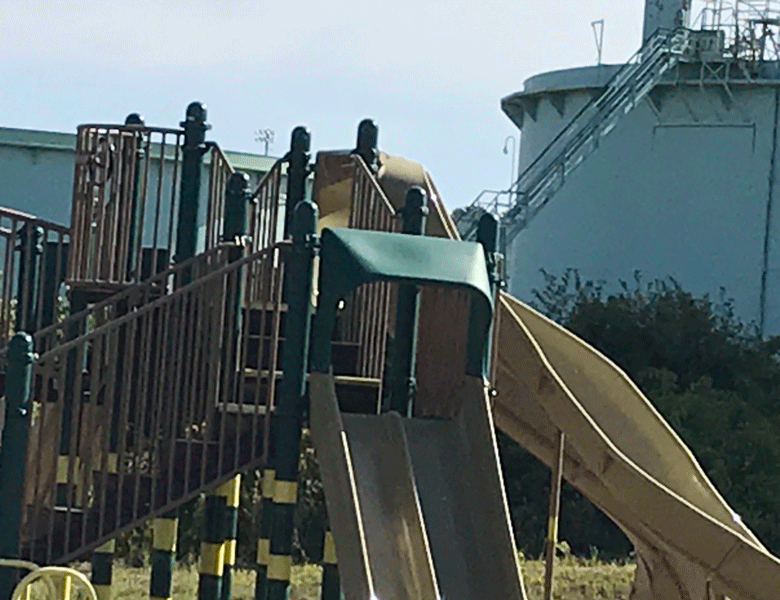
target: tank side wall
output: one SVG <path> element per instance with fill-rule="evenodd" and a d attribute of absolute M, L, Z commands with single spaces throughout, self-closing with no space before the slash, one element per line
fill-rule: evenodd
<path fill-rule="evenodd" d="M 600 148 L 586 160 L 516 241 L 510 256 L 510 290 L 523 300 L 533 300 L 532 292 L 545 284 L 540 269 L 559 276 L 568 268 L 577 268 L 584 279 L 605 280 L 616 287 L 619 279 L 631 281 L 635 272 L 640 272 L 643 280 L 672 277 L 690 291 L 718 298 L 721 287 L 733 298 L 739 315 L 745 320 L 758 322 L 774 111 L 774 88 L 735 88 L 736 103 L 729 107 L 714 90 L 680 87 L 667 90 L 657 116 L 646 102 L 621 119 L 613 132 L 603 140 Z M 777 227 L 773 225 L 770 258 L 773 281 L 780 280 Z M 780 295 L 771 292 L 767 304 L 780 318 Z M 523 131 L 522 144 L 535 148 L 534 131 L 530 126 Z M 780 319 L 767 314 L 767 321 L 780 331 Z M 780 218 L 778 206 L 773 220 Z"/>

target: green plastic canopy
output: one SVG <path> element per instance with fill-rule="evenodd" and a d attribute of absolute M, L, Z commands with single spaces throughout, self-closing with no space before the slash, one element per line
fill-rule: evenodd
<path fill-rule="evenodd" d="M 312 361 L 312 367 L 318 371 L 327 371 L 330 363 L 329 342 L 337 301 L 360 285 L 382 280 L 419 285 L 449 285 L 468 288 L 474 292 L 474 299 L 481 305 L 479 309 L 488 319 L 480 319 L 489 326 L 493 308 L 493 296 L 485 262 L 485 254 L 481 244 L 440 238 L 364 230 L 325 228 L 321 234 L 321 246 L 320 285 Z M 487 330 L 481 333 L 487 341 Z"/>

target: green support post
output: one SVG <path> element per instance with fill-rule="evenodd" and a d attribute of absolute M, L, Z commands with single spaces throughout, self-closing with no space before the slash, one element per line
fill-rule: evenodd
<path fill-rule="evenodd" d="M 293 515 L 296 501 L 299 452 L 304 409 L 305 377 L 307 371 L 310 322 L 313 264 L 317 249 L 316 227 L 318 219 L 318 208 L 310 201 L 302 201 L 296 206 L 292 234 L 292 247 L 285 272 L 296 275 L 286 278 L 288 309 L 282 359 L 283 373 L 276 412 L 275 451 L 275 476 L 274 505 L 268 569 L 267 600 L 285 600 L 288 591 L 291 562 L 293 523 Z"/>
<path fill-rule="evenodd" d="M 481 304 L 472 302 L 470 309 L 470 313 L 467 346 L 467 359 L 466 374 L 473 376 L 486 376 L 490 358 L 490 333 L 486 337 L 484 332 L 489 331 L 492 323 L 492 313 Z M 482 244 L 485 255 L 488 276 L 491 286 L 491 292 L 494 296 L 500 284 L 500 275 L 498 271 L 498 260 L 497 251 L 499 232 L 499 225 L 497 217 L 486 212 L 479 220 L 477 232 L 477 241 Z"/>
<path fill-rule="evenodd" d="M 246 234 L 247 220 L 247 207 L 251 200 L 251 193 L 249 177 L 246 173 L 235 172 L 229 178 L 226 188 L 223 230 L 223 242 L 232 242 Z"/>
<path fill-rule="evenodd" d="M 5 386 L 5 422 L 0 449 L 0 497 L 3 501 L 0 511 L 0 558 L 19 558 L 19 534 L 25 475 L 25 458 L 28 430 L 28 399 L 30 395 L 32 364 L 34 359 L 32 338 L 29 334 L 21 332 L 15 334 L 9 342 L 6 355 L 7 367 Z M 16 570 L 8 568 L 0 568 L 0 599 L 9 598 L 15 585 Z"/>
<path fill-rule="evenodd" d="M 267 593 L 268 571 L 270 552 L 270 541 L 273 519 L 273 501 L 275 485 L 275 470 L 271 467 L 264 469 L 261 487 L 262 492 L 261 517 L 259 526 L 256 559 L 255 600 L 266 600 Z"/>
<path fill-rule="evenodd" d="M 393 366 L 393 375 L 391 381 L 391 389 L 389 410 L 398 412 L 402 417 L 413 417 L 413 406 L 416 387 L 415 369 L 417 336 L 419 309 L 419 289 L 416 285 L 402 284 L 398 286 Z M 413 235 L 423 235 L 428 212 L 426 192 L 421 187 L 415 186 L 408 190 L 401 214 L 403 218 L 402 233 Z"/>
<path fill-rule="evenodd" d="M 321 600 L 341 600 L 342 596 L 341 591 L 336 552 L 335 542 L 331 531 L 329 527 L 324 533 L 323 552 L 322 581 L 321 586 Z"/>
<path fill-rule="evenodd" d="M 246 234 L 247 206 L 251 200 L 251 192 L 248 174 L 236 172 L 231 175 L 226 187 L 222 242 L 234 242 L 233 246 L 229 248 L 228 255 L 231 262 L 242 258 L 245 248 L 242 239 Z M 226 385 L 228 390 L 232 390 L 233 397 L 237 398 L 238 388 L 238 357 L 240 349 L 239 339 L 241 330 L 242 284 L 241 269 L 236 269 L 228 279 L 228 293 L 226 297 L 224 339 L 231 342 L 223 347 L 223 364 L 230 369 L 230 378 Z"/>
<path fill-rule="evenodd" d="M 23 331 L 34 332 L 36 328 L 36 304 L 39 281 L 39 269 L 40 257 L 43 252 L 42 244 L 44 233 L 41 227 L 24 224 L 18 233 L 19 242 L 18 249 L 20 253 L 16 313 L 16 331 Z"/>
<path fill-rule="evenodd" d="M 95 589 L 98 600 L 111 600 L 111 593 L 113 564 L 113 560 L 115 549 L 115 541 L 111 540 L 94 549 L 91 559 L 91 581 Z"/>
<path fill-rule="evenodd" d="M 206 123 L 207 113 L 205 105 L 194 101 L 187 107 L 185 120 L 179 124 L 184 128 L 184 142 L 182 150 L 182 166 L 179 209 L 178 213 L 175 262 L 180 263 L 194 256 L 196 252 L 200 201 L 201 175 L 204 155 L 208 149 L 205 139 L 205 133 L 211 127 Z M 186 285 L 190 280 L 190 273 L 182 273 L 176 287 Z"/>
<path fill-rule="evenodd" d="M 204 512 L 205 530 L 200 549 L 199 570 L 198 600 L 221 600 L 224 570 L 226 497 L 220 495 L 210 494 L 205 497 L 205 508 Z"/>
<path fill-rule="evenodd" d="M 132 182 L 130 220 L 127 231 L 128 239 L 128 250 L 126 278 L 133 281 L 137 264 L 136 260 L 138 251 L 135 243 L 139 243 L 137 230 L 139 222 L 143 223 L 143 217 L 139 213 L 139 204 L 138 199 L 140 175 L 145 155 L 144 142 L 145 138 L 142 130 L 145 126 L 144 118 L 138 113 L 130 113 L 125 120 L 125 126 L 139 127 L 139 132 L 135 139 L 137 144 L 129 147 L 129 156 L 125 157 L 125 166 L 130 167 L 130 162 L 134 162 L 133 169 L 134 174 Z"/>
<path fill-rule="evenodd" d="M 175 557 L 178 523 L 178 511 L 174 510 L 154 519 L 153 524 L 153 533 L 151 557 L 150 600 L 170 600 L 172 593 L 172 579 Z"/>
<path fill-rule="evenodd" d="M 363 119 L 358 126 L 357 144 L 353 153 L 361 156 L 361 157 L 372 172 L 376 173 L 379 167 L 378 154 L 378 128 L 375 122 L 371 119 Z"/>
<path fill-rule="evenodd" d="M 58 292 L 65 281 L 67 266 L 68 242 L 64 242 L 60 245 L 57 241 L 47 241 L 46 246 L 45 258 L 43 267 L 44 273 L 41 282 L 43 289 L 43 299 L 41 323 L 41 328 L 45 328 L 55 323 L 58 301 Z"/>
<path fill-rule="evenodd" d="M 306 180 L 309 173 L 310 151 L 311 136 L 309 130 L 303 126 L 297 126 L 292 132 L 290 150 L 286 157 L 288 163 L 287 178 L 287 191 L 284 227 L 284 239 L 288 238 L 292 230 L 296 205 L 306 197 Z"/>

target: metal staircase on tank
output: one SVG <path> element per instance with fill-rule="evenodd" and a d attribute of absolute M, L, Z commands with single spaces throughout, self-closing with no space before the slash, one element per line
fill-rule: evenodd
<path fill-rule="evenodd" d="M 688 40 L 688 30 L 682 29 L 673 31 L 658 30 L 627 63 L 619 69 L 596 98 L 581 109 L 578 113 L 519 176 L 508 191 L 480 194 L 474 202 L 464 209 L 457 210 L 453 216 L 463 239 L 475 239 L 479 217 L 485 212 L 496 214 L 500 218 L 503 231 L 502 245 L 509 245 L 520 232 L 564 184 L 570 174 L 598 148 L 601 140 L 614 128 L 618 120 L 636 106 L 677 62 L 684 53 Z"/>
<path fill-rule="evenodd" d="M 283 373 L 282 356 L 286 333 L 285 264 L 292 247 L 283 230 L 289 209 L 304 196 L 309 169 L 308 131 L 296 129 L 288 156 L 276 162 L 252 192 L 245 175 L 235 173 L 217 144 L 204 141 L 205 111 L 191 104 L 182 130 L 153 128 L 134 120 L 124 125 L 87 125 L 79 128 L 71 228 L 35 230 L 42 249 L 35 255 L 24 232 L 45 222 L 14 214 L 8 246 L 13 259 L 13 236 L 20 240 L 18 298 L 30 306 L 21 317 L 33 339 L 32 385 L 19 530 L 20 556 L 38 563 L 61 564 L 76 560 L 121 532 L 171 510 L 239 473 L 268 463 L 275 444 L 271 430 Z M 369 318 L 389 310 L 389 289 L 379 286 L 348 297 L 332 343 L 335 378 L 345 412 L 376 412 L 383 387 L 385 320 Z M 349 228 L 394 230 L 394 213 L 366 162 L 356 153 L 352 160 L 352 207 Z M 181 208 L 187 197 L 201 198 L 200 191 L 186 182 L 194 172 L 207 174 L 206 236 L 198 254 L 173 258 L 171 239 L 189 212 Z M 45 269 L 69 285 L 70 315 L 60 320 L 36 317 L 60 294 L 44 285 L 33 295 L 35 277 Z"/>

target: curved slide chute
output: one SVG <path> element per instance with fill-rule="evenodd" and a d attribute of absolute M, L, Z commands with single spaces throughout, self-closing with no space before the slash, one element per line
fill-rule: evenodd
<path fill-rule="evenodd" d="M 559 431 L 567 436 L 563 477 L 604 512 L 623 530 L 635 547 L 638 562 L 631 600 L 690 600 L 728 598 L 735 600 L 773 600 L 780 597 L 780 561 L 771 555 L 716 490 L 688 448 L 626 374 L 595 349 L 513 297 L 502 293 L 499 304 L 495 382 L 497 396 L 491 400 L 494 424 L 549 467 L 553 464 Z M 457 232 L 428 173 L 417 163 L 382 153 L 377 179 L 391 203 L 400 208 L 409 185 L 421 185 L 431 197 L 427 235 L 457 238 Z M 318 201 L 324 222 L 331 226 L 345 225 L 349 212 L 349 185 L 344 185 L 344 171 L 331 170 L 334 182 L 321 184 Z M 407 464 L 414 465 L 414 443 L 407 428 L 384 424 L 385 436 L 394 427 Z M 412 481 L 406 495 L 418 497 L 430 476 L 407 469 L 396 481 Z M 333 523 L 336 540 L 355 540 L 361 527 L 353 519 L 352 526 Z M 332 439 L 346 439 L 349 426 L 337 420 Z M 331 481 L 348 480 L 344 473 L 330 472 L 324 464 L 323 476 Z M 348 453 L 342 445 L 340 464 L 349 464 Z M 340 555 L 344 578 L 350 576 Z M 427 552 L 429 557 L 432 542 L 427 540 Z M 486 448 L 494 441 L 483 439 Z M 355 493 L 344 488 L 341 493 Z"/>

